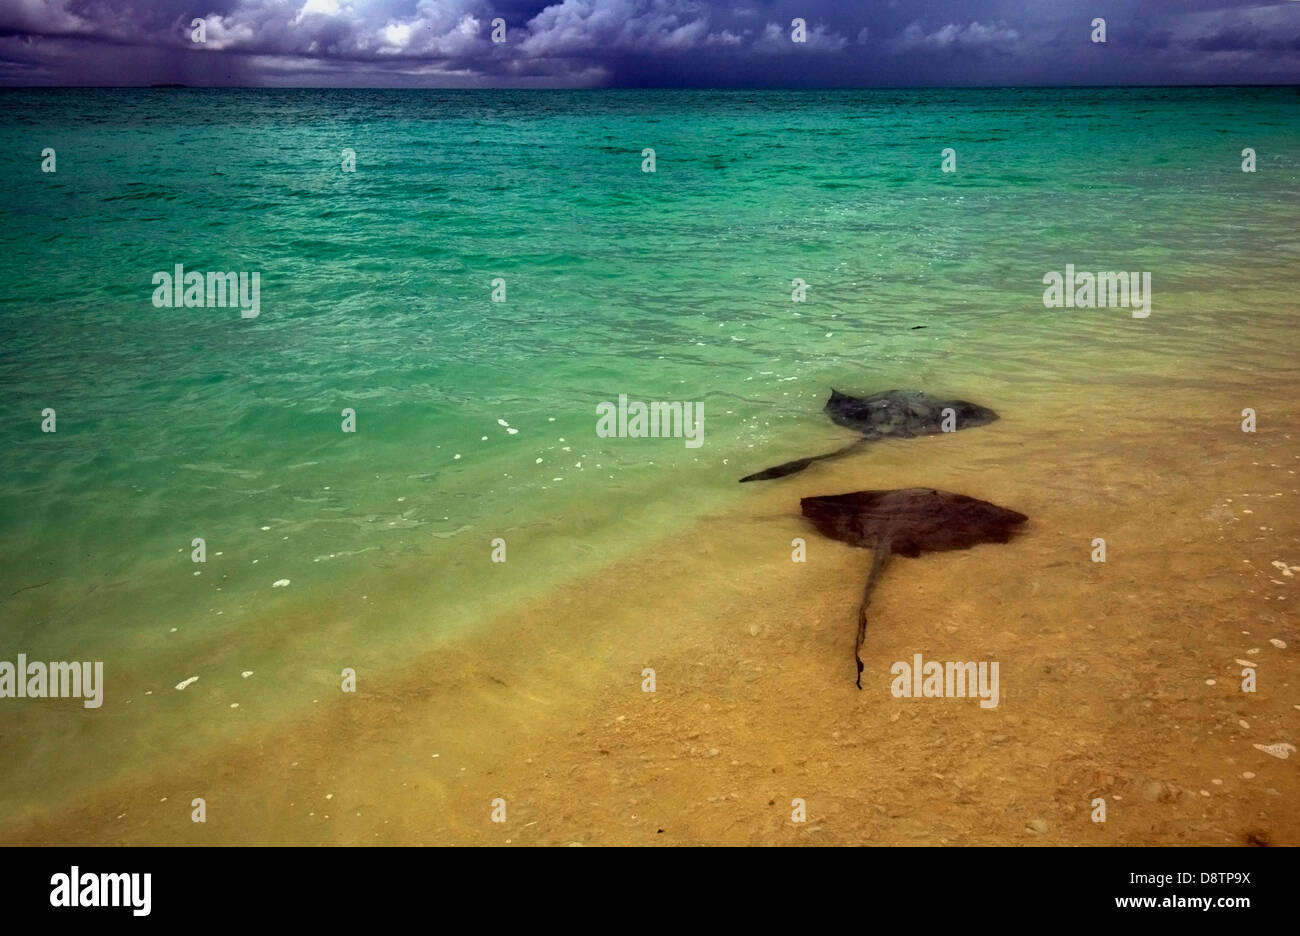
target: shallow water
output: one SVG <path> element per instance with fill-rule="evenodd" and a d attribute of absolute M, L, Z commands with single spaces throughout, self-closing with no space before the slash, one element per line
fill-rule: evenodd
<path fill-rule="evenodd" d="M 1268 563 L 1297 564 L 1294 284 L 1300 155 L 1294 89 L 813 92 L 3 92 L 0 126 L 3 195 L 0 434 L 8 457 L 0 499 L 0 659 L 104 660 L 106 704 L 1 699 L 0 833 L 6 841 L 1014 841 L 1297 840 L 1295 765 L 1252 746 L 1297 741 L 1294 582 Z M 799 495 L 919 484 L 960 491 L 1029 513 L 1030 528 L 1014 543 L 893 564 L 876 600 L 868 646 L 882 670 L 852 691 L 851 619 L 867 556 L 815 538 L 796 516 Z M 830 386 L 861 393 L 901 385 L 978 400 L 1003 414 L 991 427 L 887 445 L 770 485 L 735 485 L 739 475 L 848 440 L 818 412 Z M 1002 704 L 989 712 L 960 700 L 893 700 L 887 665 L 918 653 L 937 659 L 1002 661 Z M 193 270 L 261 270 L 261 316 L 243 321 L 233 309 L 154 309 L 150 276 L 178 262 Z M 1041 276 L 1069 262 L 1082 270 L 1152 270 L 1153 311 L 1044 309 Z M 595 437 L 596 402 L 632 399 L 704 401 L 705 445 Z M 1259 693 L 1239 693 L 1235 659 L 1261 658 Z M 188 822 L 191 795 L 224 805 L 207 825 Z M 1086 821 L 1096 791 L 1116 796 L 1105 826 Z M 508 829 L 486 821 L 495 795 L 513 803 Z M 789 823 L 791 797 L 808 797 L 810 822 Z M 59 152 L 56 175 L 35 171 L 44 145 Z M 338 692 L 342 667 L 357 669 L 357 696 Z M 958 173 L 938 172 L 942 147 L 958 150 Z M 1242 146 L 1257 149 L 1259 173 L 1240 172 Z M 794 536 L 809 539 L 809 562 L 789 561 Z M 357 149 L 357 173 L 338 171 L 342 147 Z M 207 539 L 208 563 L 190 562 L 192 537 Z M 808 303 L 789 301 L 794 276 L 809 282 Z M 657 693 L 640 692 L 643 666 L 660 673 Z M 1260 414 L 1257 434 L 1239 431 L 1243 407 Z M 58 432 L 39 432 L 44 406 L 58 410 Z M 658 172 L 640 172 L 642 147 L 656 147 Z M 1088 560 L 1095 536 L 1108 540 L 1106 565 Z M 340 432 L 341 408 L 356 408 L 358 432 Z M 507 279 L 507 302 L 488 301 L 494 276 Z M 489 561 L 495 536 L 508 540 L 508 562 Z"/>

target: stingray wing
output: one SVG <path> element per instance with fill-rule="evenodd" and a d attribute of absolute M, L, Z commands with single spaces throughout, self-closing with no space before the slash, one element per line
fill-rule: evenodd
<path fill-rule="evenodd" d="M 801 511 L 823 535 L 863 548 L 870 548 L 887 541 L 895 554 L 914 557 L 924 552 L 964 549 L 983 542 L 1008 542 L 1018 526 L 1028 520 L 1025 515 L 969 496 L 925 488 L 911 488 L 802 498 Z"/>

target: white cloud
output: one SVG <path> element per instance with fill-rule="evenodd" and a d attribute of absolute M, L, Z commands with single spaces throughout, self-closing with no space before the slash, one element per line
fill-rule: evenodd
<path fill-rule="evenodd" d="M 301 21 L 306 15 L 317 14 L 332 16 L 339 12 L 339 6 L 336 0 L 306 0 L 294 21 Z"/>
<path fill-rule="evenodd" d="M 775 22 L 768 22 L 761 35 L 754 43 L 754 49 L 765 52 L 789 52 L 807 48 L 812 48 L 822 51 L 837 51 L 847 46 L 847 40 L 835 32 L 829 31 L 824 24 L 817 23 L 805 26 L 805 40 L 801 43 L 794 42 L 792 36 L 792 27 L 784 26 Z"/>
<path fill-rule="evenodd" d="M 527 24 L 528 34 L 520 49 L 527 55 L 556 55 L 618 51 L 680 50 L 704 44 L 710 31 L 707 7 L 692 0 L 563 0 L 544 9 Z"/>
<path fill-rule="evenodd" d="M 919 21 L 915 21 L 906 27 L 900 37 L 893 42 L 896 48 L 903 50 L 933 50 L 986 48 L 1012 45 L 1019 41 L 1020 33 L 1001 22 L 987 24 L 975 21 L 964 26 L 954 23 L 946 24 L 935 31 L 927 33 Z"/>
<path fill-rule="evenodd" d="M 706 37 L 706 43 L 712 45 L 735 46 L 740 44 L 743 40 L 743 36 L 735 33 L 728 29 L 723 29 L 721 32 L 711 33 Z"/>
<path fill-rule="evenodd" d="M 384 39 L 390 45 L 403 50 L 407 45 L 409 41 L 411 33 L 411 26 L 408 24 L 391 24 L 384 29 Z"/>

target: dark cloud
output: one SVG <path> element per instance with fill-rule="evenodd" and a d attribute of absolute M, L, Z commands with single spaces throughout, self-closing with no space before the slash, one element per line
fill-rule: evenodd
<path fill-rule="evenodd" d="M 555 0 L 78 0 L 5 0 L 0 9 L 0 84 L 188 84 L 463 86 L 774 86 L 1197 83 L 1296 83 L 1300 76 L 1300 1 L 1292 0 L 1059 0 L 1041 4 L 1012 0 L 875 0 L 852 4 L 835 0 Z M 1106 18 L 1107 44 L 1090 42 L 1093 18 Z M 197 16 L 205 20 L 206 43 L 192 43 L 189 24 Z M 492 21 L 506 20 L 507 42 L 491 42 Z M 792 19 L 806 22 L 806 43 L 791 41 Z"/>

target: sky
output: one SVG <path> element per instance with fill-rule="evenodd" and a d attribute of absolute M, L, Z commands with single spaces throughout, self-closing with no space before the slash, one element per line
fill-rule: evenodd
<path fill-rule="evenodd" d="M 253 86 L 580 88 L 595 87 L 810 87 L 1300 83 L 1300 0 L 730 0 L 197 0 L 0 0 L 0 85 L 146 85 L 154 83 Z M 1096 18 L 1105 19 L 1105 43 L 1093 41 Z M 794 20 L 803 20 L 805 42 L 792 39 Z M 493 20 L 504 22 L 504 41 L 493 42 Z M 194 19 L 202 19 L 203 42 L 195 41 Z"/>

